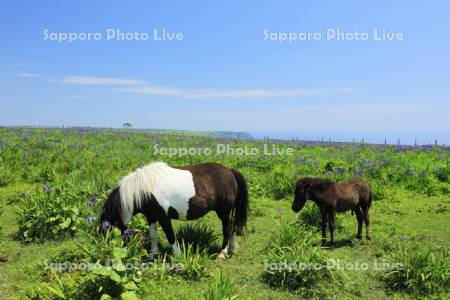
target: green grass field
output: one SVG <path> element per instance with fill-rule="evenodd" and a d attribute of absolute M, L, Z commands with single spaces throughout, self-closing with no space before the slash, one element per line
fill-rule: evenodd
<path fill-rule="evenodd" d="M 278 149 L 292 148 L 292 155 L 265 156 L 261 154 L 244 156 L 228 155 L 168 156 L 154 153 L 154 146 L 175 147 L 215 148 L 217 143 L 229 144 L 235 147 L 262 147 L 262 141 L 228 140 L 197 136 L 190 137 L 129 131 L 125 132 L 22 129 L 0 129 L 0 227 L 0 253 L 5 261 L 0 263 L 0 299 L 32 298 L 37 299 L 103 298 L 108 299 L 107 295 L 124 299 L 250 299 L 347 298 L 384 299 L 448 298 L 450 282 L 450 195 L 450 158 L 448 149 L 435 147 L 415 148 L 388 146 L 384 147 L 359 144 L 317 144 L 285 142 L 275 144 Z M 129 226 L 137 230 L 132 237 L 126 237 L 123 246 L 121 237 L 103 238 L 96 233 L 93 224 L 85 219 L 97 214 L 110 189 L 119 179 L 139 166 L 155 161 L 165 161 L 174 166 L 209 161 L 215 161 L 242 171 L 249 184 L 250 210 L 246 236 L 238 238 L 239 252 L 227 260 L 217 261 L 211 254 L 190 252 L 183 258 L 167 258 L 174 263 L 179 262 L 187 266 L 181 271 L 125 271 L 116 267 L 113 276 L 110 269 L 104 272 L 76 271 L 59 273 L 54 270 L 45 270 L 45 261 L 104 262 L 105 258 L 114 256 L 122 262 L 142 262 L 146 255 L 135 249 L 148 249 L 145 221 L 136 217 Z M 302 176 L 318 176 L 341 180 L 359 176 L 371 182 L 376 197 L 370 211 L 372 240 L 356 240 L 356 218 L 349 213 L 338 214 L 337 248 L 321 248 L 318 228 L 302 223 L 303 213 L 295 214 L 291 209 L 293 183 Z M 332 260 L 355 265 L 368 264 L 368 270 L 337 269 L 333 274 L 313 270 L 307 273 L 285 272 L 266 273 L 265 263 L 290 263 L 293 258 L 298 262 Z M 217 234 L 217 245 L 221 240 L 221 225 L 213 212 L 194 225 L 205 225 Z M 374 262 L 401 262 L 407 271 L 393 274 L 386 270 L 375 270 Z M 159 229 L 163 248 L 169 248 L 163 232 Z M 187 222 L 173 221 L 176 228 L 184 227 Z M 94 204 L 85 204 L 93 197 L 99 201 Z M 267 261 L 277 256 L 279 261 Z M 84 248 L 89 249 L 88 254 L 82 253 Z"/>

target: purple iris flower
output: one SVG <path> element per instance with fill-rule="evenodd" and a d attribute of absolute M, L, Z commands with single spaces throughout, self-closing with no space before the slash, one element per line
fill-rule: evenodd
<path fill-rule="evenodd" d="M 47 184 L 45 184 L 44 189 L 45 192 L 47 193 L 51 193 L 52 192 L 52 188 Z"/>
<path fill-rule="evenodd" d="M 96 202 L 97 204 L 97 198 L 94 196 L 90 198 L 90 200 L 85 202 L 85 205 L 89 206 L 93 206 Z"/>
<path fill-rule="evenodd" d="M 95 220 L 96 220 L 96 216 L 94 214 L 93 216 L 89 216 L 85 218 L 86 222 L 91 222 Z"/>
<path fill-rule="evenodd" d="M 111 223 L 107 221 L 103 221 L 101 226 L 102 226 L 103 229 L 111 228 L 112 227 Z"/>
<path fill-rule="evenodd" d="M 124 232 L 125 235 L 130 235 L 134 233 L 134 230 L 132 229 L 128 229 L 124 230 Z"/>

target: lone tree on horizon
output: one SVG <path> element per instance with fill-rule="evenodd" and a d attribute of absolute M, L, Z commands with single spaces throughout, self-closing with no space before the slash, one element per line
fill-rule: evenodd
<path fill-rule="evenodd" d="M 123 123 L 122 126 L 126 129 L 131 129 L 132 125 L 131 123 L 127 122 Z"/>

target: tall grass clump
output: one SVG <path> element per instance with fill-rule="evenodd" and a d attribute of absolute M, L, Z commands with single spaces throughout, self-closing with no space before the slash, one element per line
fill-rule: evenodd
<path fill-rule="evenodd" d="M 205 250 L 209 250 L 214 247 L 214 245 L 217 240 L 217 236 L 209 225 L 204 222 L 200 221 L 190 222 L 180 227 L 176 232 L 176 236 L 179 243 L 180 244 L 190 245 L 194 250 L 198 250 L 202 251 Z"/>
<path fill-rule="evenodd" d="M 181 252 L 179 255 L 172 257 L 171 262 L 181 267 L 178 273 L 180 275 L 186 280 L 197 281 L 203 279 L 209 275 L 208 271 L 208 267 L 210 262 L 210 257 L 206 251 L 207 250 L 203 250 L 195 249 L 192 245 L 186 244 L 180 244 L 180 248 Z"/>
<path fill-rule="evenodd" d="M 16 180 L 17 174 L 7 169 L 3 166 L 0 165 L 0 187 L 10 186 L 10 185 L 14 184 Z"/>
<path fill-rule="evenodd" d="M 137 299 L 139 291 L 139 286 L 143 278 L 143 271 L 142 264 L 147 254 L 143 246 L 143 242 L 139 235 L 130 234 L 123 238 L 119 229 L 110 229 L 103 235 L 94 235 L 88 234 L 81 236 L 76 248 L 65 249 L 50 261 L 45 274 L 49 281 L 44 283 L 35 291 L 37 296 L 46 299 L 109 299 L 115 298 L 128 299 Z M 70 264 L 71 268 L 67 268 Z"/>
<path fill-rule="evenodd" d="M 214 280 L 208 289 L 205 296 L 205 300 L 233 300 L 239 298 L 234 292 L 234 287 L 230 277 L 225 273 L 221 270 L 219 274 L 215 276 Z"/>
<path fill-rule="evenodd" d="M 328 263 L 328 259 L 324 251 L 315 245 L 313 234 L 307 228 L 294 225 L 283 225 L 273 236 L 264 263 L 262 277 L 263 281 L 270 286 L 276 288 L 283 288 L 296 291 L 305 296 L 311 296 L 319 293 L 326 284 L 335 283 L 340 283 L 341 275 L 340 271 L 331 268 L 327 268 Z"/>
<path fill-rule="evenodd" d="M 390 266 L 397 266 L 385 271 L 382 275 L 382 279 L 385 283 L 388 289 L 395 291 L 404 291 L 409 293 L 418 295 L 437 294 L 443 293 L 450 285 L 450 255 L 448 249 L 439 249 L 434 251 L 428 247 L 397 246 L 389 255 L 386 260 Z"/>
<path fill-rule="evenodd" d="M 83 227 L 86 222 L 86 217 L 92 214 L 92 207 L 83 204 L 82 198 L 75 192 L 71 189 L 60 186 L 51 187 L 46 185 L 35 193 L 29 195 L 25 195 L 22 201 L 18 218 L 19 237 L 27 242 L 48 240 L 57 240 L 72 236 Z M 89 220 L 96 218 L 95 216 Z"/>
<path fill-rule="evenodd" d="M 262 183 L 265 190 L 267 196 L 272 197 L 277 200 L 285 198 L 292 194 L 293 180 L 292 175 L 284 170 L 275 170 L 268 176 L 264 176 L 265 180 Z"/>
<path fill-rule="evenodd" d="M 3 213 L 4 209 L 4 203 L 0 201 L 0 218 Z M 0 230 L 1 232 L 2 228 L 0 225 Z"/>
<path fill-rule="evenodd" d="M 321 229 L 321 215 L 319 209 L 316 204 L 311 201 L 308 201 L 300 212 L 297 220 L 297 224 L 301 226 L 305 226 L 316 231 Z M 335 230 L 338 231 L 343 228 L 342 223 L 338 215 L 336 215 L 335 220 Z"/>

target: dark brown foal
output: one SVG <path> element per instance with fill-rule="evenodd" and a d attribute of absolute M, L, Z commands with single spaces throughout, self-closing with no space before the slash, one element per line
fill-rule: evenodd
<path fill-rule="evenodd" d="M 366 226 L 366 237 L 370 240 L 369 229 L 369 209 L 371 205 L 372 197 L 371 187 L 369 183 L 360 179 L 354 179 L 338 183 L 328 179 L 314 178 L 302 178 L 296 183 L 295 192 L 295 197 L 292 206 L 293 211 L 297 212 L 301 210 L 305 204 L 306 200 L 311 200 L 315 202 L 319 208 L 321 215 L 322 242 L 326 241 L 326 229 L 328 224 L 330 232 L 330 245 L 335 245 L 334 233 L 335 227 L 335 212 L 341 212 L 351 210 L 355 213 L 358 224 L 357 238 L 362 239 L 362 223 L 364 222 Z"/>

